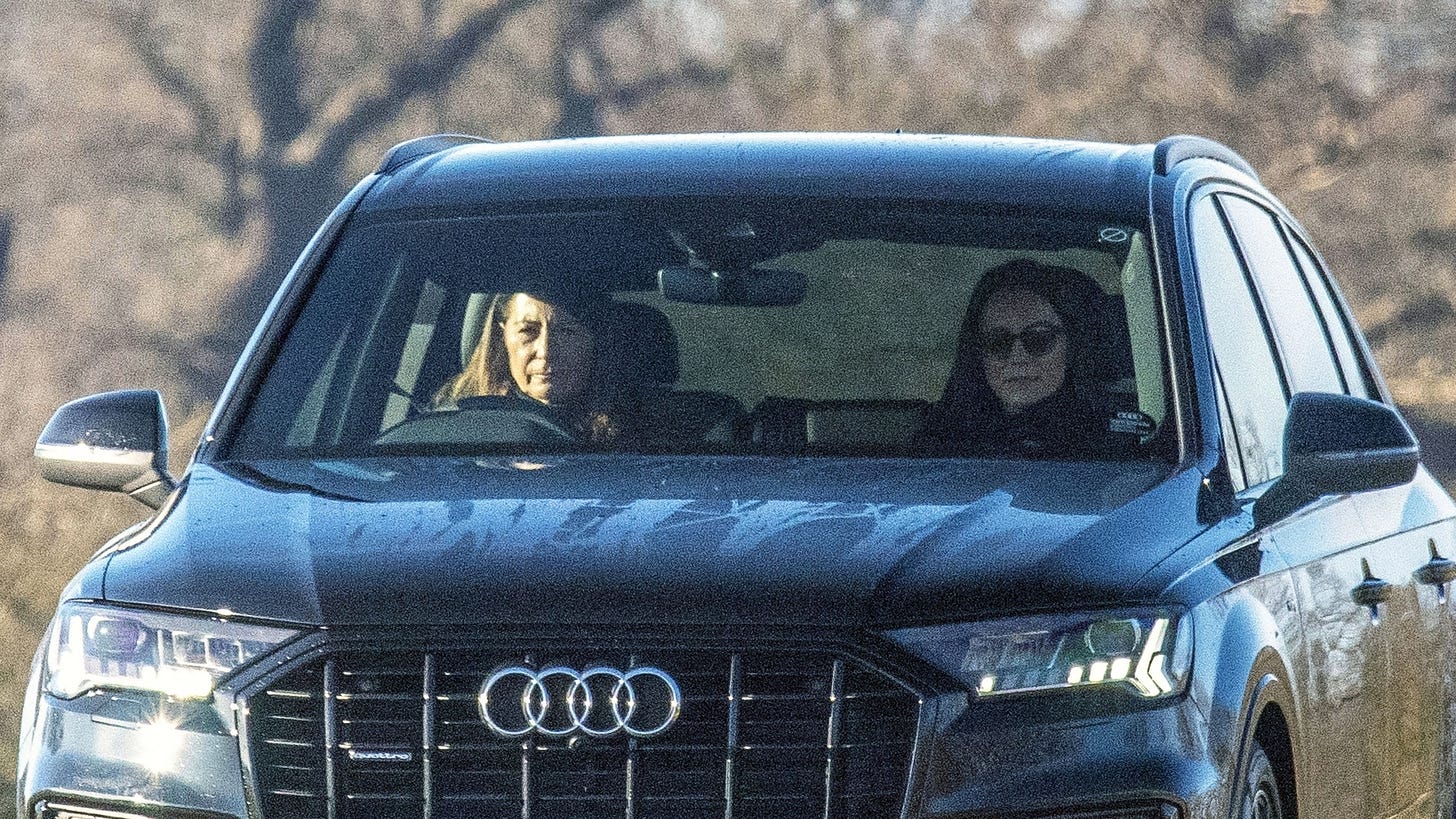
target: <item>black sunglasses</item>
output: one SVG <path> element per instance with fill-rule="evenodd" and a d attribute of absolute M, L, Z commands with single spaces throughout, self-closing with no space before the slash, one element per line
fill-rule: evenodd
<path fill-rule="evenodd" d="M 981 334 L 980 343 L 981 352 L 988 357 L 1004 360 L 1009 358 L 1015 345 L 1019 341 L 1027 354 L 1034 358 L 1041 358 L 1050 352 L 1064 333 L 1064 329 L 1059 326 L 1035 325 L 1016 333 L 1003 329 L 992 330 Z"/>

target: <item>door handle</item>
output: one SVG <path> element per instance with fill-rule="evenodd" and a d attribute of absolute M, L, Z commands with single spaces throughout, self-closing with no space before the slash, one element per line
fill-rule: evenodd
<path fill-rule="evenodd" d="M 1435 541 L 1431 538 L 1428 542 L 1430 554 L 1430 560 L 1412 573 L 1419 583 L 1436 587 L 1438 604 L 1446 601 L 1446 585 L 1456 580 L 1456 561 L 1445 558 L 1439 554 Z"/>
<path fill-rule="evenodd" d="M 1430 561 L 1417 569 L 1414 574 L 1417 580 L 1422 584 L 1439 586 L 1456 580 L 1456 561 L 1442 557 L 1438 552 L 1435 542 L 1432 538 L 1429 542 Z"/>
<path fill-rule="evenodd" d="M 1361 565 L 1364 578 L 1351 592 L 1352 599 L 1358 605 L 1365 606 L 1370 609 L 1372 617 L 1378 619 L 1378 605 L 1389 600 L 1393 590 L 1390 583 L 1372 575 L 1367 559 L 1361 558 Z"/>

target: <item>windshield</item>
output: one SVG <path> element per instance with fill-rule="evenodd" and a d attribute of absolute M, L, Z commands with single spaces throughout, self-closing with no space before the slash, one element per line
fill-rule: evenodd
<path fill-rule="evenodd" d="M 1144 226 L 1086 219 L 1013 217 L 933 205 L 782 199 L 636 201 L 506 212 L 356 219 L 330 258 L 261 381 L 226 458 L 270 458 L 576 451 L 703 454 L 1114 459 L 1161 457 L 1167 391 L 1160 318 Z"/>

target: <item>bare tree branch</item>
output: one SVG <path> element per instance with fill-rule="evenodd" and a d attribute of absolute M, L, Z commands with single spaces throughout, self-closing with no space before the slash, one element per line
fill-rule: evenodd
<path fill-rule="evenodd" d="M 551 80 L 558 106 L 558 115 L 550 133 L 551 137 L 574 137 L 599 135 L 601 131 L 600 116 L 600 95 L 584 89 L 575 77 L 572 65 L 574 50 L 565 46 L 564 41 L 556 50 L 552 58 Z"/>
<path fill-rule="evenodd" d="M 613 84 L 611 66 L 606 58 L 600 38 L 602 24 L 628 4 L 622 0 L 582 0 L 575 4 L 572 13 L 563 15 L 560 22 L 550 78 L 552 93 L 558 101 L 558 116 L 551 130 L 552 137 L 592 136 L 602 134 L 601 111 Z M 576 77 L 574 58 L 580 51 L 586 54 L 593 77 L 583 82 Z"/>
<path fill-rule="evenodd" d="M 534 4 L 537 0 L 500 0 L 493 7 L 473 13 L 447 36 L 436 42 L 427 53 L 403 60 L 389 70 L 387 86 L 380 92 L 364 99 L 330 129 L 321 142 L 317 155 L 327 162 L 344 155 L 353 144 L 396 115 L 403 106 L 416 96 L 433 90 L 455 78 L 486 43 L 519 11 Z"/>
<path fill-rule="evenodd" d="M 263 7 L 257 32 L 249 52 L 249 72 L 254 105 L 261 120 L 265 142 L 270 146 L 286 146 L 307 129 L 312 118 L 300 96 L 302 71 L 297 39 L 299 26 L 314 15 L 318 8 L 317 0 L 267 0 Z"/>
<path fill-rule="evenodd" d="M 613 105 L 620 108 L 630 108 L 643 104 L 656 95 L 672 88 L 687 86 L 703 88 L 725 85 L 730 79 L 732 74 L 725 68 L 711 65 L 694 59 L 688 61 L 675 71 L 662 72 L 613 88 L 610 97 Z"/>
<path fill-rule="evenodd" d="M 629 4 L 630 0 L 578 0 L 576 18 L 583 28 L 593 29 L 604 20 L 613 15 Z"/>
<path fill-rule="evenodd" d="M 623 83 L 616 80 L 611 62 L 606 55 L 608 46 L 595 37 L 585 40 L 585 54 L 601 90 L 592 97 L 593 113 L 599 119 L 598 107 L 604 103 L 616 108 L 631 108 L 645 103 L 658 94 L 675 87 L 689 86 L 701 88 L 720 86 L 727 83 L 732 74 L 728 69 L 710 65 L 697 59 L 689 59 L 675 70 L 658 72 L 630 83 Z M 557 90 L 564 106 L 570 98 L 567 92 L 574 91 L 579 97 L 582 91 L 562 87 Z M 606 14 L 593 14 L 589 19 L 594 24 L 605 18 Z M 595 6 L 607 6 L 612 0 L 596 0 Z M 566 48 L 559 48 L 557 53 L 566 54 Z M 562 123 L 568 119 L 563 111 Z"/>
<path fill-rule="evenodd" d="M 223 132 L 222 119 L 218 110 L 203 88 L 194 82 L 183 67 L 172 62 L 166 54 L 164 45 L 151 20 L 140 11 L 130 14 L 117 7 L 111 7 L 111 17 L 126 42 L 141 62 L 145 70 L 162 92 L 184 107 L 192 118 L 196 130 L 194 143 L 200 149 L 217 144 Z"/>
<path fill-rule="evenodd" d="M 190 77 L 184 67 L 174 62 L 167 56 L 164 44 L 150 16 L 139 10 L 130 14 L 113 6 L 111 17 L 124 39 L 158 88 L 187 111 L 193 121 L 194 132 L 190 141 L 191 152 L 215 168 L 223 178 L 223 197 L 210 208 L 210 215 L 221 230 L 231 236 L 241 229 L 252 204 L 243 192 L 242 177 L 246 169 L 239 153 L 239 139 L 234 128 L 225 125 L 222 114 L 204 88 Z"/>
<path fill-rule="evenodd" d="M 14 219 L 12 214 L 7 211 L 0 211 L 0 292 L 3 292 L 9 272 L 9 260 L 13 236 Z"/>

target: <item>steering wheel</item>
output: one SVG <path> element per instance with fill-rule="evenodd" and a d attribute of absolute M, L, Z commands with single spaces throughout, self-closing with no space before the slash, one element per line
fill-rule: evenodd
<path fill-rule="evenodd" d="M 546 441 L 575 440 L 576 436 L 560 424 L 560 419 L 547 405 L 534 400 L 513 396 L 486 395 L 466 397 L 458 400 L 457 405 L 462 412 L 482 414 L 482 418 L 492 418 L 503 427 L 509 427 L 515 424 L 524 424 L 531 432 L 538 433 L 525 440 L 541 441 L 539 434 L 543 433 L 547 436 Z"/>
<path fill-rule="evenodd" d="M 550 408 L 535 401 L 514 396 L 471 396 L 457 401 L 458 411 L 436 411 L 406 421 L 384 432 L 375 439 L 375 444 L 559 444 L 576 440 L 576 436 L 562 426 Z"/>

